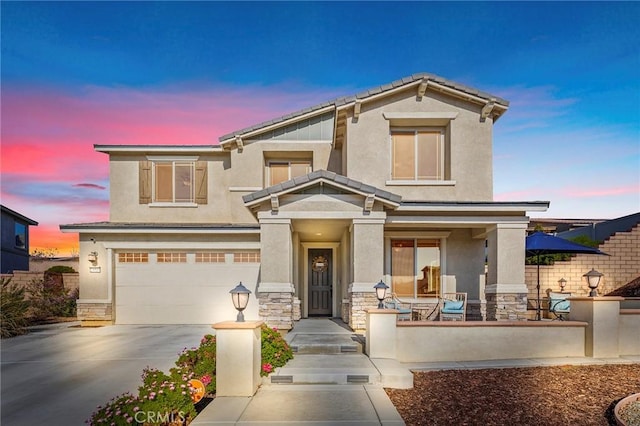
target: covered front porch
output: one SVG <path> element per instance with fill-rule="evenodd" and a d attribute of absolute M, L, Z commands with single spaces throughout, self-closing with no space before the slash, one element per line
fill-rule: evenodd
<path fill-rule="evenodd" d="M 525 233 L 528 221 L 526 210 L 546 208 L 546 203 L 444 202 L 402 202 L 400 196 L 322 170 L 257 192 L 244 197 L 245 205 L 253 211 L 260 225 L 261 267 L 257 294 L 260 317 L 272 326 L 289 330 L 299 318 L 324 316 L 342 318 L 353 330 L 364 330 L 366 326 L 366 310 L 378 306 L 373 286 L 382 279 L 401 300 L 436 304 L 445 293 L 466 292 L 468 310 L 465 319 L 474 320 L 525 319 L 527 290 L 524 281 Z"/>

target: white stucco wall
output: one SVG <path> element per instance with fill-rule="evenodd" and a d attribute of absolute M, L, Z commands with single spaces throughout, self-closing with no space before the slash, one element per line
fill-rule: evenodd
<path fill-rule="evenodd" d="M 360 115 L 356 121 L 349 117 L 347 121 L 347 166 L 349 177 L 401 195 L 406 200 L 471 201 L 489 201 L 493 200 L 492 155 L 492 119 L 480 121 L 480 107 L 427 90 L 426 94 L 421 100 L 417 100 L 415 87 L 391 96 L 374 101 L 363 103 Z M 382 115 L 386 112 L 392 113 L 415 112 L 453 112 L 458 114 L 446 128 L 447 138 L 446 146 L 450 147 L 450 178 L 457 182 L 452 186 L 387 186 L 386 182 L 391 178 L 390 142 L 389 138 L 390 122 Z"/>
<path fill-rule="evenodd" d="M 532 324 L 519 322 L 510 324 L 505 322 L 483 323 L 435 323 L 427 325 L 409 325 L 397 324 L 397 359 L 401 362 L 423 362 L 484 360 L 562 357 L 585 357 L 585 331 L 586 323 L 574 323 Z"/>

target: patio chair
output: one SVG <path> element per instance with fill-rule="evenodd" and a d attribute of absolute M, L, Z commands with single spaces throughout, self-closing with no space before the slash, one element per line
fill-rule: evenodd
<path fill-rule="evenodd" d="M 399 311 L 398 318 L 399 321 L 410 321 L 412 318 L 412 313 L 411 304 L 408 302 L 403 302 L 397 297 L 395 293 L 392 293 L 389 298 L 385 300 L 384 304 L 386 309 L 395 309 Z M 401 305 L 409 305 L 409 307 L 404 307 Z"/>
<path fill-rule="evenodd" d="M 442 302 L 440 310 L 440 321 L 464 321 L 466 317 L 467 292 L 457 292 L 455 293 L 445 293 L 441 295 Z"/>
<path fill-rule="evenodd" d="M 570 293 L 549 292 L 549 312 L 555 316 L 554 320 L 558 320 L 563 321 L 570 313 L 570 301 L 566 299 L 572 295 Z"/>

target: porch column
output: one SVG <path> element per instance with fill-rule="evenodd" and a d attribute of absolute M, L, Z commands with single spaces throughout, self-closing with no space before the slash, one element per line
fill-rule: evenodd
<path fill-rule="evenodd" d="M 349 320 L 350 327 L 355 330 L 366 330 L 366 310 L 376 308 L 378 303 L 373 286 L 383 278 L 384 268 L 384 218 L 353 219 L 351 231 L 352 263 L 353 267 L 353 280 L 349 286 L 350 311 Z"/>
<path fill-rule="evenodd" d="M 261 257 L 260 283 L 258 289 L 259 316 L 271 327 L 287 330 L 292 329 L 293 317 L 293 295 L 295 290 L 292 281 L 292 259 L 293 249 L 291 223 L 291 219 L 261 218 L 260 223 Z"/>
<path fill-rule="evenodd" d="M 488 247 L 488 271 L 485 292 L 487 304 L 487 320 L 526 320 L 527 296 L 528 291 L 525 281 L 525 243 L 527 223 L 510 223 L 506 224 L 498 224 L 487 233 Z"/>

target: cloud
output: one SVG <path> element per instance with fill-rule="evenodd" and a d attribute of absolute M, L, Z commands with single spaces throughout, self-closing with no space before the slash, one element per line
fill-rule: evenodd
<path fill-rule="evenodd" d="M 73 185 L 73 187 L 82 188 L 97 189 L 101 190 L 105 190 L 107 188 L 104 186 L 88 183 L 79 183 L 81 184 L 77 184 Z"/>

